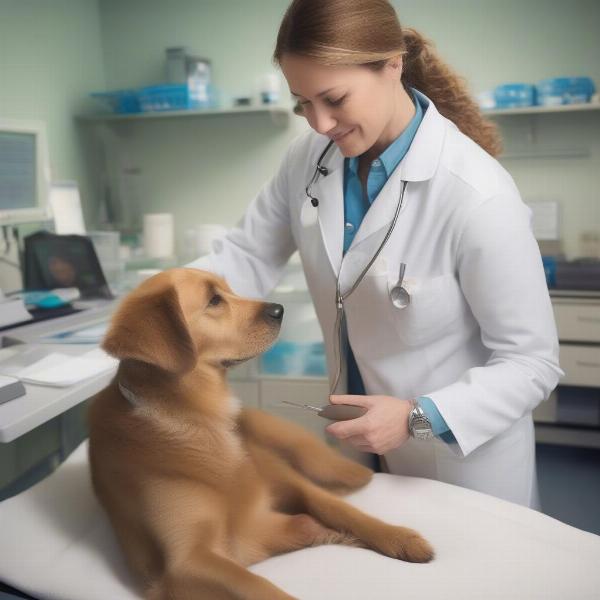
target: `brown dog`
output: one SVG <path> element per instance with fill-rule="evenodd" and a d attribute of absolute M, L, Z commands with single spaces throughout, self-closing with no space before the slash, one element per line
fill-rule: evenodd
<path fill-rule="evenodd" d="M 109 516 L 130 567 L 143 585 L 148 599 L 203 600 L 223 599 L 290 600 L 291 596 L 244 567 L 274 555 L 314 545 L 333 543 L 367 547 L 388 556 L 414 562 L 427 562 L 434 556 L 430 545 L 414 530 L 384 523 L 357 510 L 333 493 L 360 488 L 371 479 L 371 471 L 339 454 L 302 428 L 264 412 L 239 409 L 230 397 L 226 379 L 226 368 L 264 352 L 277 337 L 284 309 L 280 305 L 240 298 L 216 275 L 192 269 L 173 269 L 150 278 L 124 299 L 115 314 L 102 347 L 121 361 L 113 382 L 95 397 L 89 412 L 90 437 L 89 450 L 94 490 Z"/>

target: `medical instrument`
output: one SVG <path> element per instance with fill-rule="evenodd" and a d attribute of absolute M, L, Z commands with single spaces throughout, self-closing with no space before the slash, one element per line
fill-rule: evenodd
<path fill-rule="evenodd" d="M 300 404 L 290 401 L 282 400 L 284 403 L 308 410 L 316 412 L 318 416 L 331 420 L 337 421 L 350 420 L 363 416 L 368 411 L 365 407 L 343 404 L 332 404 L 322 407 L 316 407 L 305 404 Z"/>
<path fill-rule="evenodd" d="M 350 290 L 344 296 L 341 292 L 340 287 L 340 281 L 341 265 L 337 275 L 336 288 L 336 307 L 335 336 L 337 343 L 335 348 L 335 352 L 337 360 L 337 371 L 330 391 L 330 395 L 335 393 L 341 374 L 342 367 L 341 348 L 342 342 L 341 338 L 342 334 L 343 303 L 355 290 L 362 280 L 385 246 L 395 227 L 403 203 L 407 181 L 402 181 L 401 189 L 398 202 L 394 216 L 390 226 L 383 240 L 371 259 L 355 281 Z M 327 167 L 323 166 L 322 162 L 333 144 L 335 140 L 331 140 L 327 145 L 317 160 L 315 171 L 305 190 L 306 194 L 311 200 L 312 207 L 318 207 L 319 199 L 311 195 L 312 187 L 316 182 L 320 174 L 327 176 L 329 172 Z M 405 267 L 401 268 L 400 273 L 403 277 Z M 401 294 L 405 301 L 406 299 L 405 294 Z"/>
<path fill-rule="evenodd" d="M 331 140 L 318 158 L 314 174 L 313 175 L 305 190 L 306 194 L 311 200 L 312 206 L 316 208 L 319 204 L 319 199 L 311 195 L 311 189 L 318 179 L 319 175 L 327 176 L 329 173 L 328 169 L 321 164 L 324 158 L 333 144 L 335 140 Z"/>
<path fill-rule="evenodd" d="M 390 297 L 393 305 L 397 308 L 402 309 L 407 307 L 410 303 L 410 295 L 406 289 L 402 285 L 406 266 L 405 262 L 400 264 L 399 277 L 398 282 L 394 285 L 390 292 Z"/>

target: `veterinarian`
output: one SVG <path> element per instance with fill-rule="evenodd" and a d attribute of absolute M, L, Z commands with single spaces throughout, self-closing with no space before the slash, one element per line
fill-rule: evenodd
<path fill-rule="evenodd" d="M 291 143 L 276 175 L 261 189 L 237 227 L 215 245 L 213 253 L 189 265 L 222 274 L 236 293 L 263 298 L 275 287 L 290 256 L 297 248 L 324 336 L 331 384 L 335 381 L 338 369 L 336 321 L 341 301 L 344 367 L 331 401 L 368 408 L 364 417 L 330 424 L 326 429 L 337 438 L 361 450 L 384 456 L 383 464 L 391 473 L 431 478 L 480 491 L 527 506 L 538 507 L 533 409 L 550 395 L 560 377 L 557 334 L 539 250 L 530 227 L 530 214 L 512 179 L 494 157 L 501 150 L 495 127 L 483 119 L 464 82 L 438 58 L 430 44 L 416 31 L 401 28 L 394 9 L 386 0 L 293 0 L 281 24 L 274 54 L 310 130 Z"/>

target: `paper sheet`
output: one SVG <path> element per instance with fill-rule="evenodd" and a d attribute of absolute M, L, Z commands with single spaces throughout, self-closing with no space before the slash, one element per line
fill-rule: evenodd
<path fill-rule="evenodd" d="M 72 356 L 56 352 L 51 353 L 32 364 L 16 372 L 15 376 L 27 383 L 60 387 L 66 387 L 107 371 L 117 366 L 118 360 L 108 355 L 101 349 L 97 348 L 80 356 Z"/>

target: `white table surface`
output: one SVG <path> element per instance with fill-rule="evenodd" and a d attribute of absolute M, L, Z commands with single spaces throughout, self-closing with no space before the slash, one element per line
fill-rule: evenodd
<path fill-rule="evenodd" d="M 117 368 L 68 387 L 55 387 L 36 385 L 25 383 L 26 395 L 20 397 L 0 405 L 0 443 L 8 443 L 65 412 L 94 395 L 107 385 L 114 375 Z M 4 347 L 0 351 L 0 373 L 9 375 L 18 368 L 24 367 L 41 358 L 43 353 L 57 352 L 77 356 L 97 347 L 93 344 L 40 344 L 35 342 L 39 337 L 78 327 L 82 327 L 108 319 L 118 301 L 105 302 L 81 312 L 16 328 L 0 333 Z"/>

